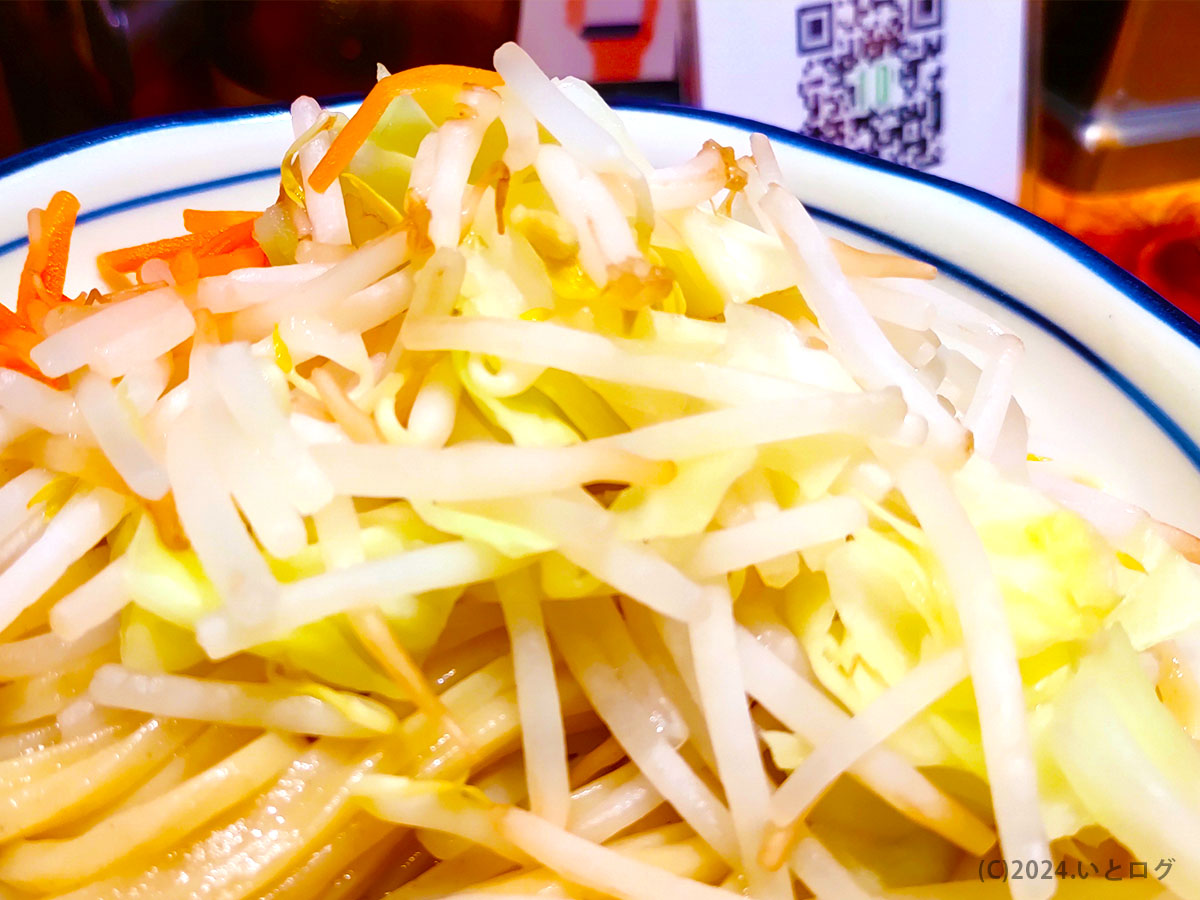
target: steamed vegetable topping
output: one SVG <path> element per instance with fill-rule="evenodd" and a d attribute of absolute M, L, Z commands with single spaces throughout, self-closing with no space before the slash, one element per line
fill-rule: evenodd
<path fill-rule="evenodd" d="M 764 136 L 733 149 L 710 141 L 668 166 L 654 166 L 591 87 L 575 79 L 549 79 L 513 44 L 496 51 L 496 72 L 440 65 L 386 74 L 350 119 L 303 96 L 292 105 L 277 202 L 264 211 L 185 209 L 181 234 L 99 255 L 106 288 L 65 296 L 69 242 L 80 203 L 64 191 L 30 214 L 30 244 L 13 311 L 0 311 L 0 896 L 87 898 L 622 898 L 1015 898 L 1200 896 L 1200 583 L 1195 540 L 1029 453 L 1025 415 L 1012 393 L 1022 342 L 938 281 L 929 265 L 829 240 L 796 197 Z M 1125 879 L 1084 891 L 1064 874 L 1116 862 Z M 994 881 L 1020 864 L 1040 873 Z"/>

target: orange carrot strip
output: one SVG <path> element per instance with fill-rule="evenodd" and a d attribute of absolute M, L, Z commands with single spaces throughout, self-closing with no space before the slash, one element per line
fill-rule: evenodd
<path fill-rule="evenodd" d="M 3 334 L 3 343 L 4 349 L 16 353 L 27 360 L 29 351 L 42 340 L 42 336 L 25 327 L 6 330 Z"/>
<path fill-rule="evenodd" d="M 55 194 L 47 208 L 44 222 L 48 235 L 46 264 L 43 270 L 43 285 L 48 292 L 54 295 L 61 295 L 65 282 L 65 276 L 71 238 L 80 206 L 78 199 L 69 192 L 60 191 Z"/>
<path fill-rule="evenodd" d="M 206 277 L 226 274 L 237 269 L 260 267 L 268 265 L 266 254 L 257 246 L 243 248 L 222 254 L 203 257 L 198 258 L 198 277 Z"/>
<path fill-rule="evenodd" d="M 260 216 L 261 212 L 245 211 L 208 210 L 187 209 L 183 210 L 183 221 L 185 230 L 192 233 L 220 230 L 225 229 L 243 222 L 251 221 Z"/>
<path fill-rule="evenodd" d="M 73 301 L 63 295 L 70 242 L 80 207 L 78 199 L 67 191 L 58 191 L 51 199 L 45 210 L 32 210 L 29 217 L 30 233 L 30 247 L 19 279 L 16 312 L 0 305 L 0 366 L 20 370 L 55 387 L 61 387 L 64 381 L 46 378 L 31 361 L 30 352 L 42 339 L 42 324 L 48 312 L 55 306 Z"/>
<path fill-rule="evenodd" d="M 197 256 L 203 257 L 222 254 L 254 244 L 253 230 L 254 224 L 253 219 L 231 226 L 220 231 L 209 240 L 200 245 L 196 249 Z"/>
<path fill-rule="evenodd" d="M 17 351 L 4 344 L 0 343 L 0 368 L 16 370 L 52 386 L 58 386 L 53 379 L 46 377 L 30 360 L 27 353 Z M 3 340 L 8 340 L 6 335 Z"/>
<path fill-rule="evenodd" d="M 99 255 L 97 262 L 102 271 L 121 273 L 137 272 L 148 260 L 159 258 L 167 260 L 178 284 L 185 284 L 199 277 L 198 260 L 206 257 L 219 256 L 243 249 L 259 250 L 253 236 L 254 219 L 247 219 L 228 227 L 203 231 L 106 252 Z M 244 267 L 256 264 L 257 255 L 248 254 L 237 259 L 244 260 L 236 267 Z"/>
<path fill-rule="evenodd" d="M 486 87 L 495 87 L 504 83 L 499 75 L 492 71 L 457 65 L 429 65 L 410 69 L 390 75 L 380 80 L 368 94 L 359 109 L 343 128 L 310 176 L 309 184 L 315 191 L 324 192 L 347 166 L 381 118 L 389 105 L 397 97 L 426 88 L 447 85 L 477 84 Z"/>
<path fill-rule="evenodd" d="M 46 378 L 31 360 L 30 351 L 42 340 L 41 336 L 30 328 L 23 317 L 0 305 L 0 367 L 16 369 L 55 387 L 56 381 Z"/>
<path fill-rule="evenodd" d="M 78 199 L 65 190 L 54 194 L 45 211 L 35 210 L 31 217 L 31 241 L 25 264 L 20 277 L 17 300 L 17 312 L 29 321 L 27 310 L 41 297 L 45 303 L 58 303 L 64 283 L 69 244 L 79 207 Z"/>
<path fill-rule="evenodd" d="M 221 229 L 212 231 L 185 235 L 109 251 L 99 255 L 98 264 L 120 273 L 134 272 L 150 259 L 158 258 L 169 259 L 182 250 L 201 246 L 221 233 Z"/>
<path fill-rule="evenodd" d="M 28 328 L 26 320 L 17 313 L 7 307 L 0 304 L 0 332 L 6 332 L 13 329 L 24 329 Z"/>

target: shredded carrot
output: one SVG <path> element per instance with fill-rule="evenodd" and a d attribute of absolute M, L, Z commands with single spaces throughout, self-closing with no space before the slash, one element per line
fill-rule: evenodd
<path fill-rule="evenodd" d="M 58 386 L 59 382 L 43 375 L 30 358 L 30 352 L 42 339 L 42 335 L 32 327 L 24 317 L 0 305 L 0 367 L 18 370 L 53 386 Z"/>
<path fill-rule="evenodd" d="M 429 65 L 410 69 L 390 75 L 380 80 L 368 94 L 359 109 L 343 128 L 309 178 L 310 187 L 319 192 L 324 192 L 348 165 L 395 98 L 430 88 L 476 84 L 486 87 L 495 87 L 504 83 L 499 75 L 492 71 L 457 65 Z"/>
<path fill-rule="evenodd" d="M 0 366 L 16 369 L 38 377 L 42 377 L 30 360 L 29 353 L 41 338 L 29 325 L 24 317 L 0 305 Z"/>
<path fill-rule="evenodd" d="M 98 263 L 120 273 L 136 272 L 146 262 L 155 258 L 169 259 L 184 249 L 195 249 L 220 234 L 220 230 L 175 237 L 105 252 L 99 255 Z"/>
<path fill-rule="evenodd" d="M 26 320 L 22 316 L 5 306 L 0 305 L 0 331 L 8 331 L 12 329 L 24 329 L 28 327 Z"/>
<path fill-rule="evenodd" d="M 17 312 L 29 321 L 28 311 L 40 299 L 47 305 L 60 302 L 65 276 L 70 241 L 79 207 L 79 201 L 70 192 L 58 191 L 38 218 L 40 227 L 36 236 L 32 234 L 29 252 L 20 278 L 17 301 Z"/>
<path fill-rule="evenodd" d="M 56 385 L 55 380 L 45 379 L 31 361 L 29 353 L 43 337 L 43 321 L 54 307 L 68 303 L 86 304 L 86 297 L 72 301 L 62 295 L 71 238 L 79 208 L 78 199 L 66 192 L 56 193 L 45 209 L 30 212 L 30 248 L 20 279 L 16 313 L 0 306 L 0 365 L 23 371 Z M 253 228 L 259 212 L 186 210 L 183 217 L 189 234 L 101 253 L 96 262 L 108 281 L 119 281 L 129 273 L 138 273 L 148 260 L 165 260 L 178 287 L 188 287 L 204 276 L 226 273 L 235 269 L 267 265 L 267 258 L 254 239 Z"/>
<path fill-rule="evenodd" d="M 232 226 L 258 218 L 262 213 L 251 211 L 220 211 L 189 209 L 184 209 L 183 214 L 184 229 L 190 233 L 206 232 L 226 229 Z"/>
<path fill-rule="evenodd" d="M 196 248 L 197 255 L 202 257 L 222 254 L 251 245 L 255 245 L 253 236 L 254 220 L 249 220 L 231 226 L 220 231 L 209 240 Z"/>
<path fill-rule="evenodd" d="M 268 266 L 268 260 L 266 254 L 257 246 L 249 246 L 225 253 L 200 257 L 198 261 L 198 277 L 206 277 L 225 274 L 238 269 Z"/>
<path fill-rule="evenodd" d="M 80 206 L 78 199 L 67 191 L 60 191 L 55 194 L 47 208 L 44 220 L 47 237 L 47 259 L 42 275 L 43 285 L 47 293 L 60 297 L 65 283 L 65 276 L 71 238 Z"/>
<path fill-rule="evenodd" d="M 43 381 L 49 381 L 27 360 L 24 355 L 3 344 L 0 344 L 0 368 L 12 369 Z M 4 335 L 2 340 L 7 341 L 8 337 Z"/>
<path fill-rule="evenodd" d="M 105 252 L 98 257 L 98 264 L 119 273 L 134 272 L 151 259 L 160 258 L 170 261 L 175 255 L 185 250 L 192 250 L 198 257 L 224 253 L 254 244 L 252 219 L 229 227 L 194 233 Z"/>
<path fill-rule="evenodd" d="M 29 352 L 43 339 L 41 335 L 25 329 L 18 329 L 10 332 L 5 332 L 3 349 L 16 355 L 29 369 L 35 369 L 29 358 Z"/>
<path fill-rule="evenodd" d="M 56 306 L 73 302 L 63 295 L 70 243 L 80 206 L 76 197 L 65 191 L 59 191 L 51 199 L 45 210 L 32 210 L 29 215 L 30 235 L 29 250 L 20 276 L 15 312 L 0 305 L 0 366 L 16 369 L 40 379 L 53 386 L 60 386 L 61 382 L 44 376 L 30 359 L 30 350 L 43 339 L 42 326 L 47 313 Z"/>

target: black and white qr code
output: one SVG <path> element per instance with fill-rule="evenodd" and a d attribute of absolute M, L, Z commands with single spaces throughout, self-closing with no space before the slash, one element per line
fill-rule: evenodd
<path fill-rule="evenodd" d="M 943 161 L 944 53 L 943 0 L 812 0 L 796 5 L 797 51 L 804 65 L 797 89 L 807 115 L 797 130 L 803 134 L 911 167 L 927 168 Z"/>

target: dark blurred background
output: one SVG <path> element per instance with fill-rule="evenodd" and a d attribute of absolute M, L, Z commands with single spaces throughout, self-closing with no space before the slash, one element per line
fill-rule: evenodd
<path fill-rule="evenodd" d="M 363 92 L 374 82 L 377 61 L 394 70 L 431 63 L 455 63 L 490 68 L 494 47 L 518 37 L 520 0 L 163 0 L 0 0 L 0 157 L 70 134 L 133 119 L 190 110 L 289 101 L 302 93 L 323 97 Z M 674 80 L 631 80 L 608 86 L 621 93 L 680 99 Z M 601 36 L 607 44 L 637 42 L 637 25 L 609 25 Z M 654 15 L 654 0 L 645 0 L 617 16 Z M 583 21 L 579 30 L 589 33 L 598 29 Z"/>
<path fill-rule="evenodd" d="M 394 70 L 438 61 L 489 67 L 493 48 L 518 36 L 521 0 L 92 0 L 8 0 L 0 3 L 0 157 L 73 133 L 127 120 L 187 110 L 291 100 L 301 92 L 324 97 L 361 92 L 374 81 L 376 61 Z M 1167 104 L 1180 117 L 1179 100 L 1200 104 L 1200 68 L 1195 49 L 1200 38 L 1200 0 L 1051 0 L 1028 3 L 1031 36 L 1027 69 L 1036 80 L 1028 113 L 1039 140 L 1028 163 L 1057 183 L 1074 189 L 1143 187 L 1149 181 L 1200 176 L 1200 134 L 1183 146 L 1138 139 L 1136 154 L 1118 140 L 1090 141 L 1080 128 L 1094 111 Z M 689 87 L 674 81 L 606 84 L 606 93 L 644 93 L 689 101 Z M 654 1 L 590 0 L 591 7 L 630 8 L 625 17 L 653 16 Z M 579 12 L 581 33 L 607 29 L 598 45 L 629 37 L 617 26 L 592 27 Z M 527 11 L 549 0 L 526 0 Z M 568 10 L 584 2 L 558 2 Z M 744 0 L 744 9 L 752 10 L 757 0 Z M 910 0 L 870 0 L 883 5 Z"/>
<path fill-rule="evenodd" d="M 301 93 L 325 96 L 362 91 L 374 81 L 377 60 L 394 69 L 434 62 L 450 62 L 489 67 L 494 47 L 516 36 L 519 4 L 510 0 L 438 0 L 434 2 L 366 2 L 318 0 L 265 2 L 214 0 L 11 0 L 0 3 L 0 155 L 85 130 L 130 119 L 188 110 L 289 100 Z"/>

